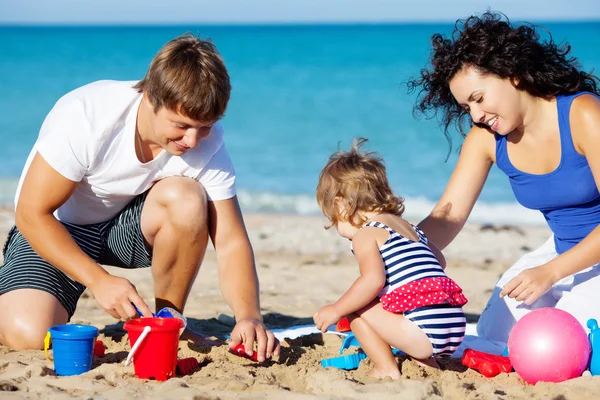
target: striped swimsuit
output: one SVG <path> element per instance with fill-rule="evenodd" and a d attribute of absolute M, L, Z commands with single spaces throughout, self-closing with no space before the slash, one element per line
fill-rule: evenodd
<path fill-rule="evenodd" d="M 419 237 L 419 241 L 413 241 L 401 235 L 386 225 L 372 220 L 364 225 L 384 229 L 391 234 L 379 250 L 385 265 L 386 275 L 386 283 L 379 295 L 383 308 L 390 312 L 401 313 L 425 332 L 432 344 L 434 357 L 449 356 L 456 350 L 463 340 L 466 326 L 466 321 L 462 307 L 467 301 L 459 287 L 446 274 L 428 245 L 426 235 L 418 228 L 413 226 Z"/>

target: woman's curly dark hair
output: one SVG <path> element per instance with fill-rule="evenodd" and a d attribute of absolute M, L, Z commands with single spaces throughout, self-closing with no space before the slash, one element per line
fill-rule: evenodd
<path fill-rule="evenodd" d="M 446 137 L 451 147 L 451 137 L 448 130 L 453 123 L 464 138 L 463 123 L 468 113 L 457 103 L 449 89 L 449 82 L 460 69 L 467 65 L 475 66 L 482 74 L 493 74 L 502 78 L 515 79 L 517 88 L 537 97 L 551 97 L 561 94 L 571 94 L 581 91 L 587 91 L 599 94 L 598 88 L 600 84 L 598 78 L 591 73 L 583 72 L 576 58 L 569 55 L 571 48 L 567 43 L 554 44 L 550 32 L 548 41 L 541 41 L 535 26 L 528 24 L 513 26 L 505 15 L 490 10 L 479 16 L 472 16 L 466 19 L 457 21 L 451 39 L 441 34 L 434 34 L 431 39 L 432 47 L 431 66 L 421 70 L 420 77 L 408 81 L 409 94 L 420 88 L 418 100 L 413 110 L 415 114 L 421 113 L 432 119 L 440 109 L 442 113 L 440 117 Z"/>

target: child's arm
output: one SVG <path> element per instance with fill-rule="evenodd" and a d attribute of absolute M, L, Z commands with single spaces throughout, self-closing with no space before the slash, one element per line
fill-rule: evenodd
<path fill-rule="evenodd" d="M 446 260 L 442 252 L 433 242 L 429 241 L 428 240 L 428 245 L 431 250 L 437 259 L 443 269 L 447 268 L 446 267 Z"/>
<path fill-rule="evenodd" d="M 344 295 L 334 303 L 327 306 L 323 307 L 313 316 L 318 329 L 325 332 L 328 327 L 336 323 L 339 319 L 356 311 L 366 306 L 375 299 L 385 284 L 385 268 L 379 250 L 379 245 L 371 231 L 378 228 L 367 227 L 358 231 L 352 241 L 354 253 L 359 265 L 360 275 Z"/>

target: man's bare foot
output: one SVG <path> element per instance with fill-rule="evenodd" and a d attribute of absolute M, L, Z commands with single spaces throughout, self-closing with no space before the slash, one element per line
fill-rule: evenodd
<path fill-rule="evenodd" d="M 423 366 L 432 368 L 436 369 L 440 369 L 440 367 L 436 360 L 433 358 L 429 358 L 431 359 L 414 359 L 416 362 Z"/>
<path fill-rule="evenodd" d="M 201 334 L 192 330 L 188 326 L 182 334 L 180 338 L 181 340 L 185 340 L 193 342 L 194 344 L 207 346 L 210 347 L 221 346 L 226 344 L 226 342 L 220 339 Z"/>
<path fill-rule="evenodd" d="M 397 368 L 392 369 L 388 370 L 381 370 L 376 367 L 374 367 L 366 374 L 370 377 L 378 379 L 391 378 L 391 379 L 396 380 L 400 378 L 401 376 L 400 370 Z"/>

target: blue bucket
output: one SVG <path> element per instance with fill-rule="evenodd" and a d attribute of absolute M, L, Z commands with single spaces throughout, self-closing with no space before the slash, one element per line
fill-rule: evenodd
<path fill-rule="evenodd" d="M 54 361 L 54 368 L 57 375 L 67 376 L 80 374 L 90 370 L 93 362 L 94 346 L 99 332 L 97 328 L 89 325 L 73 324 L 61 325 L 50 328 L 44 341 L 44 349 L 46 356 L 50 361 Z M 48 355 L 48 349 L 50 345 L 50 341 L 52 342 L 53 358 Z"/>

